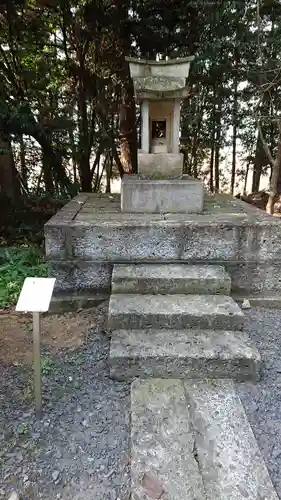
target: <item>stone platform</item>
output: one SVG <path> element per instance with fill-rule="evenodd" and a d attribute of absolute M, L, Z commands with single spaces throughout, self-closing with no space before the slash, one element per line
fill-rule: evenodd
<path fill-rule="evenodd" d="M 75 301 L 83 304 L 88 300 L 98 300 L 108 297 L 110 293 L 112 268 L 115 263 L 142 263 L 213 264 L 223 265 L 233 281 L 231 293 L 237 298 L 242 297 L 270 300 L 277 299 L 281 291 L 281 224 L 280 220 L 234 198 L 222 195 L 209 197 L 205 196 L 203 214 L 141 214 L 121 213 L 119 195 L 80 194 L 55 215 L 45 226 L 46 255 L 49 261 L 52 276 L 57 277 L 56 290 L 56 298 L 70 297 Z"/>

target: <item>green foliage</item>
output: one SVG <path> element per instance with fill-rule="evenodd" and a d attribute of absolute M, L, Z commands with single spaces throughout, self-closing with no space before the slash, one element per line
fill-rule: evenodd
<path fill-rule="evenodd" d="M 68 199 L 63 199 L 59 197 L 55 200 L 47 194 L 43 195 L 29 196 L 24 206 L 15 207 L 10 203 L 4 202 L 0 204 L 0 246 L 7 247 L 26 245 L 43 246 L 44 238 L 44 225 L 62 206 L 68 202 Z"/>
<path fill-rule="evenodd" d="M 19 248 L 15 248 L 1 249 L 0 256 L 0 308 L 5 308 L 13 305 L 17 302 L 25 277 L 42 277 L 47 276 L 48 272 L 47 266 L 40 251 L 35 247 L 23 247 Z"/>
<path fill-rule="evenodd" d="M 273 127 L 274 117 L 280 110 L 281 80 L 280 72 L 281 36 L 281 8 L 279 0 L 196 0 L 117 0 L 104 2 L 92 0 L 28 0 L 21 9 L 15 2 L 5 2 L 1 13 L 0 52 L 0 129 L 11 136 L 17 168 L 31 192 L 48 193 L 52 196 L 73 195 L 80 189 L 86 191 L 99 188 L 106 157 L 112 164 L 109 176 L 117 172 L 116 160 L 120 147 L 122 134 L 119 117 L 120 104 L 126 95 L 128 80 L 128 69 L 125 63 L 125 56 L 150 57 L 181 57 L 191 54 L 195 56 L 189 76 L 190 95 L 183 106 L 181 143 L 185 154 L 185 168 L 191 174 L 203 177 L 214 177 L 224 183 L 226 149 L 234 151 L 232 169 L 236 177 L 245 175 L 245 166 L 250 156 L 250 167 L 256 169 L 259 165 L 264 173 L 268 168 L 268 160 L 257 145 L 256 107 L 260 97 L 269 88 L 270 99 L 264 99 L 259 108 L 264 136 L 275 154 L 278 129 Z M 23 142 L 25 151 L 21 156 L 18 151 Z M 135 123 L 127 123 L 127 130 L 132 130 Z M 257 15 L 257 4 L 260 4 L 260 22 Z M 259 44 L 257 33 L 258 22 L 260 26 Z M 36 157 L 30 153 L 35 149 L 39 152 Z"/>
<path fill-rule="evenodd" d="M 30 430 L 29 427 L 28 423 L 24 422 L 23 422 L 19 428 L 18 430 L 18 434 L 22 436 L 24 436 L 28 435 Z"/>
<path fill-rule="evenodd" d="M 46 358 L 41 358 L 41 372 L 43 376 L 47 376 L 51 374 L 53 371 L 55 367 L 55 364 L 53 360 L 49 358 L 45 357 Z"/>

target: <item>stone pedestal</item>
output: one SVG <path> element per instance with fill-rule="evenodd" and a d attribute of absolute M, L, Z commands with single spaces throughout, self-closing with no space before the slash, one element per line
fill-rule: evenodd
<path fill-rule="evenodd" d="M 121 211 L 135 213 L 201 213 L 203 209 L 203 184 L 201 181 L 185 176 L 181 179 L 168 179 L 164 180 L 144 179 L 139 176 L 123 176 L 121 187 Z"/>
<path fill-rule="evenodd" d="M 138 173 L 140 177 L 144 177 L 156 179 L 174 179 L 182 177 L 183 163 L 183 155 L 178 153 L 179 154 L 167 153 L 162 153 L 149 154 L 142 152 L 138 152 Z"/>

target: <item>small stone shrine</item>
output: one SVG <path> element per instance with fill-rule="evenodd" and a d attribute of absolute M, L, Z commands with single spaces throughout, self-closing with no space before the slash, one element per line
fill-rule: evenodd
<path fill-rule="evenodd" d="M 182 100 L 188 96 L 188 90 L 186 83 L 190 66 L 193 56 L 171 60 L 151 61 L 128 58 L 131 73 L 134 83 L 136 101 L 140 104 L 141 114 L 141 148 L 138 153 L 138 175 L 124 176 L 121 187 L 121 211 L 126 212 L 153 213 L 201 213 L 203 208 L 203 182 L 183 174 L 183 155 L 179 152 L 180 132 L 180 113 Z"/>
<path fill-rule="evenodd" d="M 108 361 L 111 378 L 131 383 L 130 394 L 131 404 L 130 495 L 132 499 L 144 500 L 152 497 L 173 500 L 207 499 L 236 500 L 278 499 L 254 434 L 236 390 L 240 381 L 255 383 L 262 377 L 263 362 L 255 344 L 244 329 L 245 316 L 235 301 L 236 297 L 247 298 L 251 304 L 269 299 L 280 303 L 281 282 L 280 280 L 281 222 L 234 198 L 220 194 L 211 197 L 206 193 L 203 206 L 203 183 L 183 174 L 183 158 L 179 151 L 180 103 L 188 93 L 185 84 L 191 58 L 172 61 L 151 62 L 130 60 L 131 71 L 142 113 L 141 148 L 138 157 L 138 174 L 123 176 L 121 188 L 121 207 L 119 194 L 81 193 L 60 210 L 45 226 L 46 253 L 51 274 L 56 277 L 56 306 L 83 307 L 109 297 L 107 331 L 110 337 Z"/>

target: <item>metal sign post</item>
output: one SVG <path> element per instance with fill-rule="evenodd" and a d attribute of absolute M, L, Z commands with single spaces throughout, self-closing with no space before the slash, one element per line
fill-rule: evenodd
<path fill-rule="evenodd" d="M 55 282 L 55 278 L 26 278 L 21 291 L 16 308 L 17 312 L 33 312 L 33 345 L 34 357 L 33 361 L 34 365 L 34 377 L 35 399 L 36 416 L 40 419 L 42 407 L 41 386 L 41 372 L 40 349 L 40 313 L 49 311 L 50 302 L 52 297 Z"/>
<path fill-rule="evenodd" d="M 35 403 L 36 413 L 39 418 L 41 415 L 42 402 L 41 399 L 41 378 L 40 345 L 40 320 L 41 320 L 39 312 L 33 312 L 33 341 L 34 363 L 34 372 L 35 394 Z"/>

